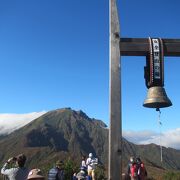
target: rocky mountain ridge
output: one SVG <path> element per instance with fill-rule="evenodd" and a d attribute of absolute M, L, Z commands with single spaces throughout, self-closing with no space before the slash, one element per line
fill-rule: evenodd
<path fill-rule="evenodd" d="M 108 131 L 107 127 L 102 121 L 90 118 L 82 111 L 75 111 L 69 108 L 64 108 L 50 111 L 26 125 L 10 134 L 0 139 L 0 160 L 1 164 L 9 158 L 9 157 L 14 156 L 22 152 L 26 154 L 28 158 L 28 165 L 31 167 L 40 167 L 45 165 L 43 164 L 52 164 L 58 159 L 64 160 L 70 158 L 77 162 L 80 162 L 81 156 L 83 154 L 87 155 L 91 152 L 98 157 L 101 163 L 107 168 L 108 154 Z M 140 156 L 146 164 L 149 171 L 153 173 L 157 171 L 166 171 L 167 169 L 180 170 L 180 151 L 170 148 L 163 147 L 163 162 L 160 161 L 160 147 L 154 144 L 146 145 L 136 145 L 127 141 L 128 140 L 123 139 L 123 169 L 125 170 L 130 156 Z"/>

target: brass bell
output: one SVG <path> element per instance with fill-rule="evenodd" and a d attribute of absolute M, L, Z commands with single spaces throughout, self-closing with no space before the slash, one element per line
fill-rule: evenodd
<path fill-rule="evenodd" d="M 172 104 L 169 98 L 168 98 L 164 88 L 160 86 L 153 86 L 148 89 L 147 97 L 143 104 L 144 107 L 153 108 L 162 108 L 171 106 Z"/>

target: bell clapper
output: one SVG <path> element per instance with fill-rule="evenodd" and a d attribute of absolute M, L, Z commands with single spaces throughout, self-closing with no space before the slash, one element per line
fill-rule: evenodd
<path fill-rule="evenodd" d="M 162 124 L 161 119 L 161 112 L 159 108 L 155 108 L 157 109 L 155 110 L 159 112 L 158 117 L 158 122 L 159 130 L 159 134 L 160 148 L 160 157 L 162 163 L 163 160 L 162 153 L 162 149 L 161 136 L 161 128 Z"/>

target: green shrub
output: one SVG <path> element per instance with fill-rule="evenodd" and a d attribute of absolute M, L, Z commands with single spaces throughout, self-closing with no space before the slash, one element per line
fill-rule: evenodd
<path fill-rule="evenodd" d="M 103 180 L 107 179 L 105 176 L 105 169 L 102 165 L 98 165 L 95 170 L 95 174 L 96 180 Z"/>
<path fill-rule="evenodd" d="M 70 159 L 69 159 L 65 161 L 64 164 L 65 179 L 65 180 L 69 180 L 73 178 L 72 177 L 75 171 L 76 173 L 78 170 L 78 168 L 76 164 Z"/>
<path fill-rule="evenodd" d="M 163 176 L 163 180 L 180 180 L 180 172 L 168 171 L 170 172 L 168 172 Z"/>

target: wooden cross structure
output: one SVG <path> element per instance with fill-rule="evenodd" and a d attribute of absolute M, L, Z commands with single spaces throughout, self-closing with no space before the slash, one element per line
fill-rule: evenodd
<path fill-rule="evenodd" d="M 120 56 L 147 56 L 149 52 L 149 45 L 148 38 L 120 38 L 120 28 L 118 16 L 118 12 L 116 2 L 116 0 L 109 0 L 109 4 L 110 36 L 109 56 L 110 60 L 110 95 L 109 93 L 110 99 L 110 117 L 109 140 L 109 156 L 108 179 L 111 180 L 121 180 L 122 178 L 121 173 L 122 175 L 122 115 L 121 110 L 122 112 L 121 105 L 121 63 Z M 162 39 L 163 44 L 164 56 L 180 56 L 180 39 Z"/>

